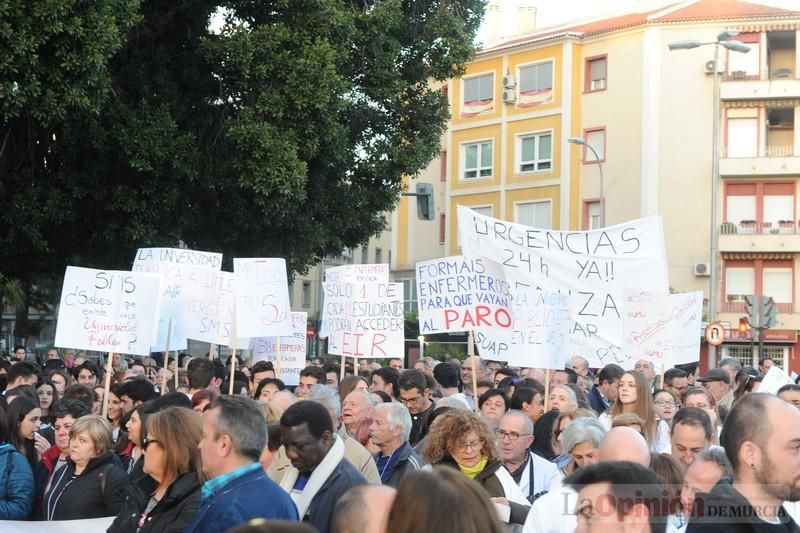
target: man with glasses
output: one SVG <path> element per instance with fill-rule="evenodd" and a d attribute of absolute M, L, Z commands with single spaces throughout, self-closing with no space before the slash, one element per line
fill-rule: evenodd
<path fill-rule="evenodd" d="M 688 379 L 686 374 L 683 370 L 676 368 L 669 368 L 664 374 L 664 380 L 663 389 L 671 393 L 673 396 L 677 405 L 680 405 L 682 395 L 688 388 Z"/>
<path fill-rule="evenodd" d="M 534 440 L 533 433 L 533 424 L 526 414 L 517 410 L 510 410 L 501 419 L 496 431 L 498 452 L 504 466 L 509 472 L 522 491 L 529 502 L 533 502 L 536 498 L 549 491 L 554 482 L 558 482 L 562 476 L 555 464 L 529 451 Z"/>
<path fill-rule="evenodd" d="M 430 390 L 427 385 L 427 381 L 424 373 L 418 370 L 411 369 L 403 372 L 398 380 L 399 402 L 406 406 L 411 416 L 412 424 L 411 431 L 408 440 L 410 445 L 414 446 L 426 436 L 428 431 L 428 421 L 435 407 L 434 403 L 430 399 Z"/>

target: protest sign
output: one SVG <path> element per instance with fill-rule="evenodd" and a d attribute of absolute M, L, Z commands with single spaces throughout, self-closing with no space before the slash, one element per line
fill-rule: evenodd
<path fill-rule="evenodd" d="M 131 271 L 154 273 L 160 275 L 165 281 L 163 288 L 157 335 L 151 346 L 151 351 L 183 350 L 187 348 L 187 338 L 182 311 L 184 307 L 183 296 L 187 290 L 187 284 L 195 283 L 197 279 L 203 277 L 203 271 L 220 271 L 223 254 L 218 253 L 172 248 L 141 248 L 137 250 Z M 173 326 L 169 332 L 168 328 L 170 318 Z M 169 336 L 169 346 L 165 345 Z"/>
<path fill-rule="evenodd" d="M 219 346 L 232 346 L 234 311 L 234 288 L 235 278 L 233 273 L 222 271 L 201 271 L 191 284 L 186 285 L 184 295 L 182 299 L 182 314 L 186 336 L 191 339 L 215 344 Z M 239 346 L 246 346 L 249 344 L 239 344 Z"/>
<path fill-rule="evenodd" d="M 68 266 L 66 270 L 59 307 L 55 339 L 55 346 L 78 349 L 141 355 L 149 355 L 158 317 L 161 280 L 158 275 L 123 271 L 100 270 Z"/>
<path fill-rule="evenodd" d="M 473 331 L 479 328 L 511 329 L 513 322 L 510 309 L 511 305 L 511 296 L 502 267 L 489 259 L 476 257 L 456 256 L 416 263 L 416 278 L 420 331 L 421 334 L 444 332 Z"/>
<path fill-rule="evenodd" d="M 335 283 L 388 283 L 389 279 L 389 264 L 349 264 L 336 267 L 328 268 L 325 272 L 325 281 Z M 320 329 L 318 333 L 319 338 L 323 339 L 328 337 L 326 309 L 323 303 L 322 312 L 322 319 Z"/>
<path fill-rule="evenodd" d="M 629 289 L 625 291 L 623 327 L 625 340 L 624 349 L 632 361 L 643 359 L 651 361 L 656 369 L 670 368 L 674 365 L 699 361 L 701 338 L 700 332 L 702 313 L 703 295 L 702 291 L 680 294 L 663 294 Z"/>
<path fill-rule="evenodd" d="M 623 349 L 622 308 L 625 288 L 667 293 L 667 265 L 660 217 L 650 217 L 598 230 L 586 232 L 537 229 L 484 216 L 459 205 L 458 223 L 463 254 L 494 259 L 503 265 L 506 278 L 513 290 L 521 286 L 550 291 L 566 291 L 573 296 L 570 331 L 570 355 L 583 355 L 592 367 L 602 367 L 612 362 L 631 369 L 634 363 Z"/>
<path fill-rule="evenodd" d="M 292 334 L 276 337 L 263 337 L 251 339 L 250 347 L 253 361 L 263 360 L 273 362 L 276 372 L 279 367 L 281 373 L 277 377 L 287 385 L 293 386 L 299 384 L 299 372 L 306 367 L 306 353 L 307 343 L 306 338 L 307 312 L 293 312 L 291 316 L 292 324 Z M 280 340 L 280 350 L 281 356 L 280 365 L 276 364 L 278 348 L 278 340 Z"/>
<path fill-rule="evenodd" d="M 359 358 L 373 358 L 404 357 L 405 352 L 403 292 L 403 283 L 339 283 L 323 282 L 325 314 L 328 333 L 328 353 Z"/>
<path fill-rule="evenodd" d="M 116 517 L 108 517 L 91 519 L 75 520 L 43 521 L 32 521 L 30 522 L 22 521 L 0 520 L 0 530 L 4 533 L 86 533 L 105 532 L 111 525 L 114 521 Z"/>
<path fill-rule="evenodd" d="M 282 335 L 291 335 L 293 331 L 285 260 L 281 258 L 234 258 L 236 326 L 237 333 L 240 337 L 249 338 Z"/>
<path fill-rule="evenodd" d="M 779 389 L 785 385 L 786 385 L 795 383 L 788 374 L 781 368 L 774 364 L 767 372 L 758 387 L 757 392 L 761 393 L 776 394 Z"/>
<path fill-rule="evenodd" d="M 475 334 L 475 342 L 481 357 L 491 360 L 508 362 L 510 366 L 531 367 L 550 369 L 563 369 L 566 363 L 569 347 L 571 297 L 565 292 L 551 292 L 521 287 L 513 292 L 512 308 L 514 321 L 512 329 L 508 331 L 501 331 L 486 329 L 478 329 Z"/>

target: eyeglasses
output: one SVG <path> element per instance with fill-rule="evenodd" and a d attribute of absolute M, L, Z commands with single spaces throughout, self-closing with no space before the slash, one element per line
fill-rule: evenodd
<path fill-rule="evenodd" d="M 468 449 L 477 450 L 483 447 L 484 443 L 484 439 L 478 439 L 478 440 L 460 445 L 454 446 L 454 449 L 459 452 L 466 452 Z"/>
<path fill-rule="evenodd" d="M 517 441 L 520 437 L 525 436 L 529 436 L 532 434 L 526 433 L 521 434 L 516 432 L 508 432 L 503 430 L 497 429 L 495 432 L 497 436 L 498 440 L 502 440 L 507 437 L 511 442 Z"/>
<path fill-rule="evenodd" d="M 142 446 L 141 446 L 143 451 L 147 451 L 148 448 L 151 444 L 156 443 L 161 444 L 160 441 L 153 439 L 147 438 L 145 437 L 142 441 Z"/>
<path fill-rule="evenodd" d="M 415 404 L 419 402 L 422 398 L 422 394 L 412 398 L 404 398 L 400 397 L 398 400 L 400 403 L 405 405 L 408 404 Z"/>
<path fill-rule="evenodd" d="M 677 404 L 673 401 L 665 400 L 658 400 L 654 402 L 654 403 L 660 407 L 668 407 L 666 406 L 676 407 Z"/>

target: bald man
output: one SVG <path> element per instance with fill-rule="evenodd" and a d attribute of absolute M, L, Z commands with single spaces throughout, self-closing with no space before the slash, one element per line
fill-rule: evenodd
<path fill-rule="evenodd" d="M 386 530 L 388 515 L 396 494 L 396 489 L 383 485 L 363 485 L 351 489 L 341 497 L 337 503 L 331 524 L 331 533 L 382 533 Z"/>
<path fill-rule="evenodd" d="M 523 528 L 523 533 L 560 533 L 568 531 L 575 531 L 577 526 L 577 518 L 575 511 L 578 495 L 572 488 L 565 486 L 557 487 L 555 483 L 551 487 L 551 491 L 534 502 Z M 641 434 L 628 427 L 617 427 L 610 430 L 602 440 L 599 449 L 600 462 L 621 460 L 634 462 L 649 468 L 650 454 L 648 446 Z"/>

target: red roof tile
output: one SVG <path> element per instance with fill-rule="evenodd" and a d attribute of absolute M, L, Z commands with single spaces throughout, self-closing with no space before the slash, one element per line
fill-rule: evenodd
<path fill-rule="evenodd" d="M 743 1 L 731 0 L 698 0 L 692 3 L 656 19 L 660 22 L 675 22 L 680 21 L 746 18 L 780 16 L 798 16 L 800 12 Z"/>

